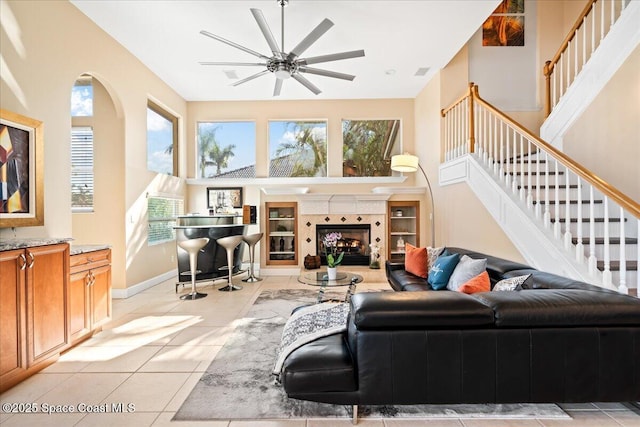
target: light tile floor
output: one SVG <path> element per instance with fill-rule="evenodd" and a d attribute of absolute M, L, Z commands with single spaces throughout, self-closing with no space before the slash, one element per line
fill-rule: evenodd
<path fill-rule="evenodd" d="M 0 397 L 2 403 L 12 402 L 35 403 L 40 409 L 45 405 L 92 405 L 99 410 L 103 404 L 133 404 L 136 411 L 124 413 L 112 413 L 0 414 L 0 425 L 5 426 L 187 426 L 244 427 L 346 427 L 351 425 L 350 420 L 323 419 L 264 421 L 171 422 L 172 418 L 234 329 L 234 321 L 244 315 L 263 289 L 308 288 L 298 282 L 295 276 L 268 276 L 261 282 L 253 284 L 240 283 L 244 275 L 233 279 L 244 286 L 243 290 L 231 293 L 216 291 L 226 284 L 222 281 L 200 284 L 198 290 L 208 293 L 208 297 L 194 301 L 181 301 L 175 293 L 174 281 L 167 281 L 125 300 L 113 300 L 113 319 L 103 331 L 63 355 L 56 363 L 4 393 Z M 425 420 L 361 419 L 359 425 L 363 427 L 509 427 L 640 426 L 640 414 L 620 404 L 594 404 L 563 405 L 573 420 L 477 420 L 463 419 Z M 389 289 L 383 271 L 356 267 L 352 269 L 366 278 L 357 291 Z M 187 286 L 178 293 L 189 292 Z"/>

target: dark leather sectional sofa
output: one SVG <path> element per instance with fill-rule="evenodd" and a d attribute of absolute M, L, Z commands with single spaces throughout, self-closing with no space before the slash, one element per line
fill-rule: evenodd
<path fill-rule="evenodd" d="M 534 289 L 500 292 L 484 292 L 471 295 L 450 291 L 432 291 L 426 281 L 405 271 L 403 264 L 386 263 L 388 281 L 396 292 L 367 292 L 355 294 L 351 300 L 351 311 L 346 332 L 321 338 L 294 350 L 284 363 L 281 380 L 287 394 L 290 398 L 354 406 L 354 420 L 358 405 L 407 404 L 590 402 L 635 402 L 640 400 L 640 299 L 535 269 L 529 266 L 459 248 L 448 248 L 451 253 L 466 254 L 472 258 L 485 258 L 492 286 L 501 279 L 532 273 Z"/>

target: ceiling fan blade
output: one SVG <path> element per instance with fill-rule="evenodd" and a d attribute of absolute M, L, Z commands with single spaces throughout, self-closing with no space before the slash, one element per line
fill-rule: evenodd
<path fill-rule="evenodd" d="M 295 73 L 293 74 L 292 75 L 292 79 L 293 78 L 306 87 L 316 95 L 318 95 L 322 91 L 318 88 L 312 83 L 304 77 L 299 74 Z"/>
<path fill-rule="evenodd" d="M 365 56 L 364 50 L 353 50 L 355 51 L 342 52 L 340 53 L 324 55 L 312 57 L 298 59 L 297 62 L 301 65 L 307 65 L 326 62 L 341 60 Z"/>
<path fill-rule="evenodd" d="M 315 28 L 289 53 L 288 58 L 292 60 L 296 59 L 334 25 L 334 23 L 326 18 Z"/>
<path fill-rule="evenodd" d="M 221 37 L 208 32 L 204 30 L 199 31 L 201 34 L 224 43 L 253 55 L 263 59 L 269 59 L 268 57 L 250 49 L 228 40 Z"/>
<path fill-rule="evenodd" d="M 237 86 L 244 83 L 249 81 L 266 74 L 270 72 L 268 70 L 264 70 L 260 72 L 252 75 L 248 77 L 238 81 L 232 84 L 232 86 Z"/>
<path fill-rule="evenodd" d="M 276 78 L 276 81 L 273 94 L 274 97 L 280 95 L 283 82 L 283 80 L 278 78 Z"/>
<path fill-rule="evenodd" d="M 250 10 L 253 15 L 269 46 L 274 56 L 283 57 L 280 51 L 276 41 L 267 23 L 261 10 L 252 8 Z"/>
<path fill-rule="evenodd" d="M 200 65 L 229 66 L 265 66 L 268 64 L 264 63 L 252 63 L 230 62 L 212 62 L 200 61 L 199 63 Z"/>
<path fill-rule="evenodd" d="M 302 66 L 298 68 L 299 73 L 300 72 L 312 74 L 329 77 L 352 81 L 355 77 L 354 75 L 346 74 L 333 71 L 325 70 L 316 68 L 308 67 L 302 67 Z"/>

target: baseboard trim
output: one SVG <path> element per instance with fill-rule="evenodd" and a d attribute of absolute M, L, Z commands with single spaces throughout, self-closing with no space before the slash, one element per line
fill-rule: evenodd
<path fill-rule="evenodd" d="M 137 294 L 145 290 L 155 286 L 165 281 L 176 278 L 178 274 L 178 269 L 174 269 L 167 272 L 144 281 L 135 285 L 128 287 L 124 289 L 112 289 L 112 299 L 125 299 Z"/>

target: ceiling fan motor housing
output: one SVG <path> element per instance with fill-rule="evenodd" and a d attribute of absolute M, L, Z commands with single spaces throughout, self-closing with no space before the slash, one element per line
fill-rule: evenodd
<path fill-rule="evenodd" d="M 271 72 L 275 74 L 277 78 L 282 79 L 287 79 L 291 77 L 291 75 L 297 72 L 298 66 L 296 63 L 285 60 L 275 58 L 271 58 L 267 63 L 267 69 Z"/>

